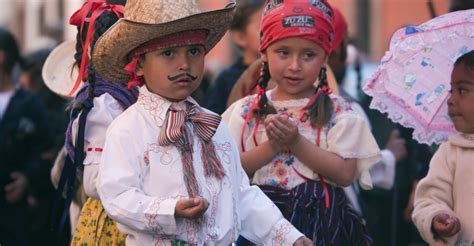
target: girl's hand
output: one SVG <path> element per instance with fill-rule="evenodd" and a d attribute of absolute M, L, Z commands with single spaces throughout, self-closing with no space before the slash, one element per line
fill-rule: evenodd
<path fill-rule="evenodd" d="M 280 140 L 279 134 L 280 134 L 278 129 L 274 128 L 273 117 L 276 117 L 276 115 L 267 115 L 267 116 L 264 121 L 265 130 L 268 137 L 270 143 L 275 151 L 276 152 L 283 152 L 288 151 L 288 149 Z"/>
<path fill-rule="evenodd" d="M 175 216 L 190 219 L 196 219 L 202 216 L 206 211 L 209 205 L 209 202 L 205 199 L 201 197 L 193 197 L 195 198 L 182 199 L 178 200 L 176 204 L 175 211 Z"/>
<path fill-rule="evenodd" d="M 272 117 L 268 120 L 268 128 L 267 132 L 271 133 L 273 138 L 277 139 L 278 142 L 283 145 L 287 148 L 291 148 L 295 144 L 298 142 L 300 136 L 298 128 L 295 121 L 286 114 L 280 114 Z"/>
<path fill-rule="evenodd" d="M 297 240 L 294 242 L 293 246 L 312 246 L 312 241 L 304 236 L 301 237 Z"/>
<path fill-rule="evenodd" d="M 433 218 L 432 223 L 432 230 L 434 234 L 440 237 L 450 237 L 454 235 L 459 232 L 461 228 L 460 223 L 458 218 L 451 216 L 450 215 L 446 213 L 442 213 L 442 214 L 437 215 Z"/>

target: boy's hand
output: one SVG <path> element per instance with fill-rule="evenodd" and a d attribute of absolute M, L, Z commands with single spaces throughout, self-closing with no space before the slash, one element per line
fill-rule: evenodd
<path fill-rule="evenodd" d="M 458 218 L 449 215 L 449 214 L 444 213 L 435 216 L 432 221 L 432 229 L 435 234 L 440 237 L 450 237 L 454 235 L 460 231 L 461 227 Z"/>
<path fill-rule="evenodd" d="M 193 197 L 195 198 L 182 199 L 178 200 L 176 204 L 175 211 L 175 216 L 190 219 L 196 219 L 202 216 L 206 211 L 209 205 L 208 201 L 205 199 L 201 197 Z"/>
<path fill-rule="evenodd" d="M 298 240 L 294 242 L 293 246 L 312 246 L 312 241 L 304 236 L 303 236 L 298 239 Z"/>

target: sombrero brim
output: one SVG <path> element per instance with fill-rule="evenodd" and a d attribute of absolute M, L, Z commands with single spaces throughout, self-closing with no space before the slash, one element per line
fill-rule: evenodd
<path fill-rule="evenodd" d="M 73 89 L 75 81 L 78 75 L 78 70 L 76 65 L 75 67 L 75 61 L 74 57 L 75 51 L 75 46 L 76 42 L 73 40 L 69 40 L 71 41 L 66 41 L 57 46 L 48 56 L 43 66 L 42 71 L 42 76 L 46 86 L 54 93 L 65 98 L 72 98 L 76 95 L 69 95 L 70 91 Z"/>
<path fill-rule="evenodd" d="M 134 22 L 126 19 L 121 19 L 105 33 L 100 37 L 95 46 L 92 59 L 95 70 L 100 77 L 107 80 L 115 82 L 128 82 L 129 76 L 123 69 L 129 61 L 127 55 L 134 49 L 152 39 L 162 36 L 185 31 L 203 29 L 208 31 L 205 43 L 205 47 L 207 51 L 211 50 L 219 41 L 226 32 L 232 20 L 235 3 L 223 9 L 204 12 L 169 22 L 157 24 L 147 24 Z"/>

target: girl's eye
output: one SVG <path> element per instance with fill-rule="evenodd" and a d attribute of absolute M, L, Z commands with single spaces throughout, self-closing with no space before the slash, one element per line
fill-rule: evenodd
<path fill-rule="evenodd" d="M 281 56 L 288 56 L 289 54 L 290 53 L 286 50 L 277 50 L 277 53 Z"/>
<path fill-rule="evenodd" d="M 311 52 L 307 52 L 305 53 L 304 54 L 304 58 L 306 59 L 310 59 L 315 57 L 317 55 L 315 53 Z"/>
<path fill-rule="evenodd" d="M 464 95 L 469 91 L 466 89 L 462 88 L 458 88 L 458 92 L 460 95 Z"/>
<path fill-rule="evenodd" d="M 165 57 L 170 57 L 174 55 L 174 52 L 171 50 L 165 50 L 161 52 L 161 55 Z"/>

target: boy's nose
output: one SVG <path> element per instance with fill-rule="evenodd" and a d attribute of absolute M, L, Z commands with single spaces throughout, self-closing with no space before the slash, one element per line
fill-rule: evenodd
<path fill-rule="evenodd" d="M 179 70 L 181 71 L 185 71 L 189 70 L 189 60 L 186 56 L 182 56 L 179 62 L 180 62 L 179 65 Z"/>

